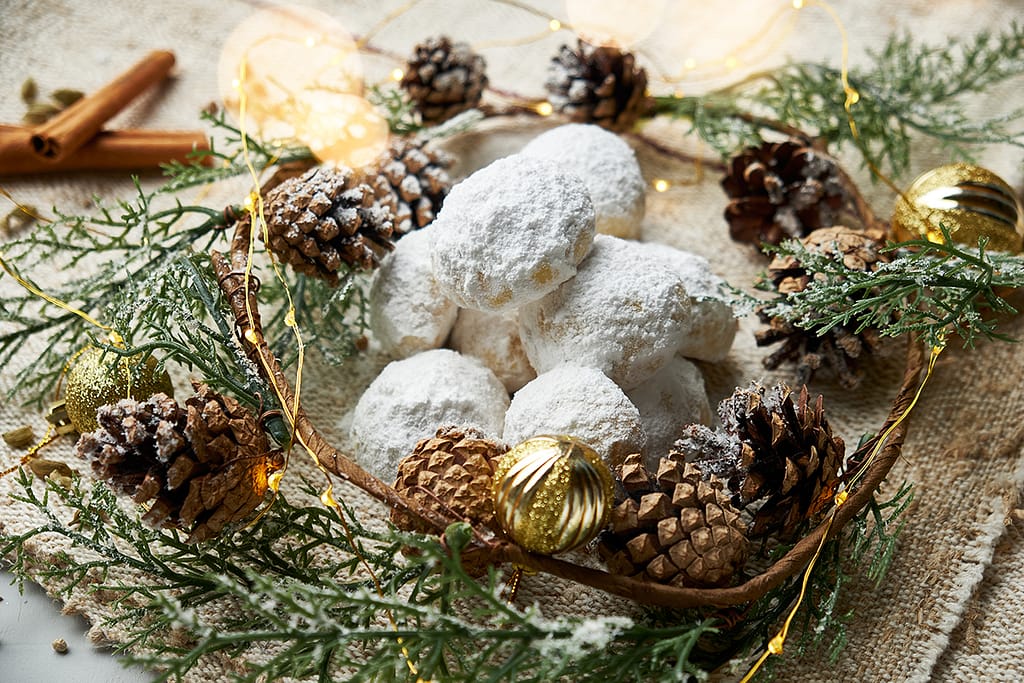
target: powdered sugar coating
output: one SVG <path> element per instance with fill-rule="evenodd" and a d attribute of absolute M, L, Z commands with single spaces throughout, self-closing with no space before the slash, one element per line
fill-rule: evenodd
<path fill-rule="evenodd" d="M 676 439 L 680 438 L 686 425 L 697 423 L 710 425 L 712 417 L 712 411 L 706 392 L 704 380 L 700 370 L 696 365 L 677 355 L 652 379 L 628 393 L 628 397 L 638 410 L 647 439 L 644 461 L 650 471 L 657 472 L 657 460 L 668 453 Z"/>
<path fill-rule="evenodd" d="M 709 262 L 701 256 L 662 244 L 652 243 L 636 243 L 652 258 L 659 259 L 675 271 L 682 280 L 691 298 L 691 314 L 682 338 L 678 352 L 685 357 L 712 362 L 719 362 L 727 357 L 737 333 L 738 323 L 735 313 L 722 290 L 723 280 L 714 273 Z"/>
<path fill-rule="evenodd" d="M 431 250 L 434 276 L 452 299 L 462 307 L 495 312 L 511 311 L 552 291 L 575 274 L 578 265 L 588 253 L 594 236 L 594 209 L 583 182 L 575 176 L 563 172 L 551 162 L 514 155 L 494 162 L 453 187 L 433 225 Z"/>
<path fill-rule="evenodd" d="M 645 213 L 646 187 L 633 150 L 621 137 L 598 126 L 589 124 L 566 124 L 541 134 L 523 148 L 521 155 L 552 161 L 583 179 L 595 208 L 597 232 L 619 237 L 636 239 L 640 237 L 642 221 Z"/>
<path fill-rule="evenodd" d="M 538 375 L 527 357 L 520 338 L 517 315 L 492 313 L 461 308 L 451 333 L 450 342 L 451 348 L 464 354 L 478 359 L 496 375 L 510 393 L 515 392 Z"/>
<path fill-rule="evenodd" d="M 616 384 L 596 369 L 570 365 L 562 365 L 540 375 L 516 393 L 505 416 L 504 440 L 510 444 L 515 444 L 534 436 L 549 434 L 564 434 L 576 437 L 593 447 L 611 467 L 619 464 L 627 455 L 641 451 L 646 442 L 637 409 Z"/>
<path fill-rule="evenodd" d="M 644 262 L 635 243 L 600 234 L 595 240 L 591 254 L 581 265 L 577 275 L 552 293 L 520 309 L 520 335 L 533 368 L 542 373 L 566 362 L 597 368 L 626 390 L 636 387 L 651 377 L 674 356 L 688 322 L 690 299 L 681 280 L 670 268 L 659 261 Z"/>
<path fill-rule="evenodd" d="M 397 357 L 404 358 L 421 351 L 440 347 L 446 340 L 458 314 L 458 306 L 446 296 L 432 275 L 429 232 L 434 228 L 429 227 L 411 232 L 398 242 L 394 251 L 386 257 L 375 274 L 369 297 L 370 329 L 385 351 Z"/>
<path fill-rule="evenodd" d="M 492 439 L 501 434 L 509 398 L 504 386 L 478 361 L 446 349 L 434 349 L 387 365 L 362 395 L 353 412 L 350 436 L 357 461 L 371 473 L 385 481 L 394 481 L 399 461 L 410 453 L 418 440 L 433 434 L 439 426 L 453 424 L 462 427 L 475 427 Z"/>

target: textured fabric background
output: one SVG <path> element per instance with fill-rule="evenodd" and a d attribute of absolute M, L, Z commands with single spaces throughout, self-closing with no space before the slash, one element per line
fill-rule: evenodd
<path fill-rule="evenodd" d="M 887 489 L 912 480 L 916 495 L 892 570 L 881 588 L 860 581 L 845 598 L 857 610 L 848 647 L 832 667 L 819 659 L 785 663 L 782 681 L 1016 681 L 1024 678 L 1021 643 L 1024 638 L 1024 540 L 1013 512 L 1024 477 L 1020 411 L 1024 347 L 991 343 L 971 352 L 947 351 L 915 415 L 904 460 L 893 471 Z M 44 92 L 63 86 L 92 91 L 152 49 L 169 48 L 178 55 L 178 78 L 121 115 L 113 125 L 194 129 L 200 108 L 217 99 L 216 64 L 223 39 L 258 3 L 183 0 L 173 3 L 111 2 L 101 12 L 91 0 L 7 0 L 0 11 L 0 121 L 15 122 L 23 111 L 16 94 L 23 79 L 33 75 Z M 725 201 L 713 173 L 700 179 L 692 166 L 677 164 L 636 143 L 646 178 L 699 179 L 649 197 L 643 236 L 704 254 L 731 283 L 745 288 L 765 262 L 751 251 L 728 241 L 721 213 Z M 896 29 L 942 44 L 948 34 L 967 35 L 981 28 L 997 29 L 1024 16 L 1019 0 L 868 0 L 835 4 L 851 35 L 851 56 L 855 64 Z M 481 44 L 542 33 L 547 20 L 496 2 L 426 0 L 378 34 L 373 42 L 404 55 L 418 39 L 440 31 Z M 735 0 L 729 3 L 671 3 L 675 22 L 643 46 L 645 52 L 673 61 L 690 40 L 704 55 L 721 56 L 759 29 L 782 2 Z M 823 379 L 811 388 L 825 394 L 830 416 L 849 442 L 880 424 L 897 383 L 902 360 L 898 343 L 871 365 L 862 388 L 850 394 Z M 329 437 L 343 447 L 348 413 L 360 391 L 386 359 L 370 356 L 343 369 L 317 368 L 305 390 L 310 410 Z M 80 210 L 94 193 L 109 198 L 131 194 L 127 180 L 117 175 L 5 180 L 4 185 L 21 203 Z M 483 47 L 493 85 L 539 96 L 546 61 L 568 34 L 561 33 L 521 47 Z M 801 12 L 794 31 L 780 34 L 749 68 L 764 68 L 785 58 L 839 61 L 838 34 L 825 13 L 810 7 Z M 464 173 L 519 148 L 548 123 L 494 120 L 450 143 Z M 630 612 L 633 607 L 580 587 L 533 577 L 524 584 L 523 601 L 540 600 L 549 613 Z M 764 373 L 746 320 L 728 361 L 704 368 L 713 402 L 754 378 L 767 382 L 787 375 Z M 399 1 L 321 3 L 356 34 L 368 30 Z M 101 626 L 107 595 L 82 593 L 65 606 L 94 620 L 96 640 L 117 640 L 121 634 Z M 10 501 L 11 481 L 0 481 L 0 529 L 10 534 L 37 524 L 28 510 Z M 981 162 L 1020 187 L 1020 155 L 1004 148 L 982 154 Z M 42 417 L 12 402 L 0 406 L 0 431 L 28 423 L 43 433 Z M 692 152 L 700 148 L 683 138 L 685 127 L 660 121 L 649 125 L 646 134 Z M 1024 102 L 1017 85 L 976 103 L 978 112 L 1008 111 Z M 218 206 L 238 196 L 239 185 L 206 189 L 183 199 Z M 884 216 L 892 206 L 890 193 L 871 185 L 854 158 L 849 166 Z M 193 680 L 223 680 L 236 663 L 213 659 L 195 672 Z M 915 171 L 949 160 L 932 144 L 915 149 Z M 368 518 L 382 512 L 355 491 L 345 494 Z M 367 58 L 367 72 L 381 77 L 396 65 L 381 58 Z M 46 555 L 61 548 L 57 542 L 41 538 L 34 551 Z M 0 371 L 0 392 L 11 384 L 17 363 Z M 0 443 L 0 466 L 7 467 L 19 456 Z M 51 448 L 51 457 L 70 457 L 70 442 Z M 565 19 L 561 2 L 536 4 Z M 1007 331 L 1024 337 L 1024 322 L 1014 321 Z M 35 278 L 44 284 L 63 274 L 39 272 Z M 23 348 L 22 362 L 39 348 Z M 336 386 L 353 387 L 339 397 Z M 186 375 L 174 378 L 184 388 Z"/>

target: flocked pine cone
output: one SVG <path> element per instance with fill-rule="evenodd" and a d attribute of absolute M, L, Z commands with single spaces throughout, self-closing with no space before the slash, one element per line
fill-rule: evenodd
<path fill-rule="evenodd" d="M 878 347 L 880 339 L 876 330 L 869 328 L 857 331 L 855 323 L 834 326 L 822 335 L 798 327 L 780 316 L 770 314 L 774 301 L 760 306 L 757 311 L 760 320 L 768 325 L 755 333 L 757 346 L 766 346 L 782 342 L 782 346 L 764 359 L 764 365 L 771 370 L 788 361 L 796 364 L 796 383 L 807 384 L 819 368 L 831 368 L 842 386 L 849 389 L 855 388 L 861 380 L 858 364 L 860 358 Z M 844 266 L 853 270 L 873 271 L 890 260 L 882 250 L 884 243 L 870 235 L 840 226 L 817 230 L 801 241 L 809 251 L 832 257 L 841 255 Z M 787 294 L 804 291 L 814 276 L 791 256 L 776 256 L 770 265 L 766 274 L 781 296 L 778 301 L 783 301 Z"/>
<path fill-rule="evenodd" d="M 451 41 L 447 36 L 431 38 L 416 46 L 406 66 L 400 85 L 405 89 L 425 124 L 431 125 L 441 123 L 464 111 L 477 107 L 488 82 L 485 59 L 473 51 L 467 43 Z"/>
<path fill-rule="evenodd" d="M 448 426 L 439 428 L 434 436 L 419 441 L 411 454 L 400 461 L 395 488 L 427 508 L 459 517 L 475 526 L 481 525 L 494 528 L 494 515 L 492 485 L 493 472 L 497 459 L 507 451 L 506 446 L 487 439 L 479 431 Z M 391 515 L 392 522 L 400 529 L 425 533 L 432 530 L 415 518 L 395 508 Z"/>
<path fill-rule="evenodd" d="M 757 537 L 777 532 L 783 537 L 790 537 L 805 520 L 812 520 L 820 510 L 827 509 L 837 488 L 845 451 L 843 440 L 833 434 L 825 414 L 821 395 L 812 405 L 805 385 L 795 403 L 792 391 L 782 383 L 768 389 L 754 382 L 749 389 L 739 389 L 718 406 L 722 427 L 716 432 L 702 425 L 691 425 L 682 439 L 677 442 L 671 456 L 694 462 L 703 469 L 725 479 L 734 495 L 733 505 L 741 509 L 757 501 L 765 501 L 754 513 L 747 535 Z"/>
<path fill-rule="evenodd" d="M 551 62 L 546 83 L 549 101 L 555 111 L 565 115 L 575 122 L 596 124 L 617 133 L 631 129 L 637 121 L 651 109 L 652 101 L 647 92 L 647 75 L 644 69 L 636 65 L 634 55 L 614 47 L 596 47 L 579 40 L 576 50 L 564 44 Z"/>
<path fill-rule="evenodd" d="M 77 445 L 78 456 L 90 461 L 95 475 L 140 504 L 152 503 L 142 520 L 155 527 L 174 527 L 190 532 L 187 542 L 197 542 L 216 537 L 226 525 L 246 520 L 261 503 L 268 488 L 267 475 L 281 465 L 280 452 L 271 450 L 266 436 L 254 416 L 232 399 L 214 392 L 205 385 L 196 385 L 197 393 L 182 407 L 164 394 L 157 394 L 142 403 L 128 398 L 100 408 L 97 417 L 100 426 L 96 431 L 82 435 Z"/>
<path fill-rule="evenodd" d="M 714 476 L 706 480 L 696 465 L 661 457 L 657 474 L 652 478 L 643 465 L 642 456 L 635 454 L 627 457 L 616 473 L 627 495 L 613 509 L 610 529 L 600 536 L 599 549 L 611 573 L 638 577 L 675 586 L 707 587 L 727 584 L 744 563 L 747 553 L 747 543 L 739 513 L 733 507 L 723 482 Z"/>
<path fill-rule="evenodd" d="M 725 210 L 725 217 L 730 227 L 730 235 L 734 240 L 756 244 L 779 244 L 785 239 L 802 237 L 820 228 L 834 225 L 840 210 L 846 201 L 846 193 L 841 182 L 838 168 L 832 159 L 800 141 L 789 140 L 779 143 L 765 142 L 759 146 L 746 148 L 732 159 L 728 172 L 721 184 L 730 201 Z"/>
<path fill-rule="evenodd" d="M 338 281 L 338 272 L 344 265 L 356 270 L 376 268 L 383 253 L 393 248 L 391 239 L 393 231 L 392 214 L 388 207 L 380 205 L 372 187 L 364 183 L 349 169 L 335 169 L 321 166 L 310 170 L 300 176 L 288 179 L 267 193 L 265 209 L 270 249 L 283 261 L 290 264 L 296 271 L 321 278 L 335 285 Z"/>
<path fill-rule="evenodd" d="M 452 165 L 452 159 L 442 151 L 429 148 L 424 141 L 413 141 L 398 138 L 379 159 L 369 180 L 380 203 L 387 206 L 393 214 L 394 235 L 396 239 L 413 230 L 425 227 L 433 221 L 452 185 L 447 169 Z"/>

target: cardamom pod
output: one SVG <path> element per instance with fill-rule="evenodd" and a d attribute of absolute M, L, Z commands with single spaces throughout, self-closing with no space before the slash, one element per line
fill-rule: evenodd
<path fill-rule="evenodd" d="M 26 425 L 3 433 L 2 438 L 7 445 L 14 449 L 27 449 L 34 441 L 34 436 L 32 427 Z"/>
<path fill-rule="evenodd" d="M 38 89 L 35 81 L 30 77 L 23 82 L 21 89 L 21 99 L 26 105 L 30 105 L 34 103 L 38 94 Z"/>
<path fill-rule="evenodd" d="M 59 107 L 49 103 L 36 102 L 30 105 L 27 110 L 22 119 L 25 123 L 37 125 L 45 122 L 61 111 Z"/>
<path fill-rule="evenodd" d="M 60 104 L 63 109 L 69 107 L 83 97 L 84 93 L 77 90 L 64 88 L 53 91 L 50 96 L 52 100 Z"/>

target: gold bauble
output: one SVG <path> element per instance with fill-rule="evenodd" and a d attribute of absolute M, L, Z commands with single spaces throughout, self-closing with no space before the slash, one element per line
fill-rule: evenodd
<path fill-rule="evenodd" d="M 895 237 L 901 241 L 923 238 L 936 243 L 944 242 L 940 226 L 949 230 L 952 238 L 957 243 L 977 247 L 979 238 L 987 237 L 989 249 L 1017 253 L 1021 251 L 1024 232 L 1024 211 L 1012 188 L 996 174 L 975 165 L 964 163 L 955 163 L 936 168 L 918 177 L 896 203 L 892 223 Z"/>
<path fill-rule="evenodd" d="M 570 436 L 537 436 L 514 446 L 497 463 L 494 478 L 494 501 L 497 521 L 512 540 L 529 551 L 545 554 L 554 554 L 582 546 L 594 538 L 607 525 L 613 502 L 613 479 L 609 467 L 590 446 Z"/>
<path fill-rule="evenodd" d="M 103 349 L 90 345 L 74 358 L 67 373 L 65 394 L 66 410 L 72 424 L 79 433 L 91 432 L 97 428 L 96 413 L 99 407 L 127 398 L 143 401 L 160 392 L 173 396 L 173 389 L 169 376 L 165 371 L 157 372 L 157 360 L 150 356 L 143 364 L 138 358 L 119 356 L 112 352 L 104 353 Z"/>

